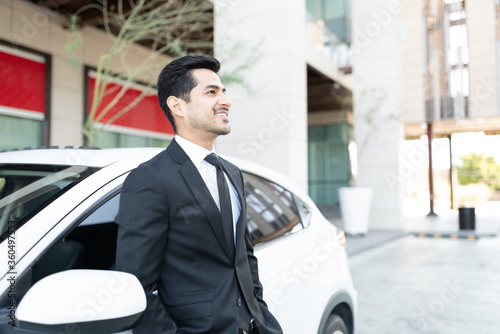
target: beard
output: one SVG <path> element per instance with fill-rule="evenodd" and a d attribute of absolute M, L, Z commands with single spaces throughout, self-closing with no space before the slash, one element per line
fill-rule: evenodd
<path fill-rule="evenodd" d="M 216 110 L 213 110 L 212 119 L 208 114 L 204 117 L 197 116 L 194 112 L 190 111 L 187 118 L 191 126 L 194 128 L 218 135 L 226 135 L 230 133 L 231 129 L 229 125 L 223 126 L 216 124 L 215 119 L 215 114 Z"/>

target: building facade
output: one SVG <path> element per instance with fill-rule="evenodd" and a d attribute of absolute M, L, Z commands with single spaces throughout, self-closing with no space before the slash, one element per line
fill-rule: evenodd
<path fill-rule="evenodd" d="M 71 31 L 66 28 L 67 16 L 25 0 L 1 0 L 0 5 L 0 75 L 2 79 L 0 98 L 0 149 L 8 149 L 45 146 L 73 146 L 78 147 L 85 144 L 82 130 L 92 97 L 95 80 L 95 70 L 98 66 L 100 56 L 111 51 L 112 43 L 104 31 L 90 25 L 84 25 L 81 30 L 84 42 L 82 46 L 72 52 L 68 51 L 68 44 L 73 38 Z M 166 145 L 173 136 L 173 132 L 157 103 L 156 96 L 148 96 L 133 110 L 124 117 L 99 133 L 94 145 L 102 147 L 154 146 Z M 125 75 L 150 55 L 147 48 L 133 44 L 120 58 L 111 65 L 111 71 Z M 139 84 L 127 91 L 121 98 L 121 105 L 129 103 L 144 89 Z M 139 112 L 145 108 L 156 110 L 146 117 Z M 157 78 L 142 76 L 142 81 L 154 80 Z M 164 64 L 168 63 L 171 58 L 165 57 Z M 120 88 L 120 82 L 114 82 L 115 87 Z M 107 99 L 113 98 L 114 91 Z M 120 103 L 113 108 L 119 109 Z M 75 59 L 80 62 L 75 64 Z"/>
<path fill-rule="evenodd" d="M 224 43 L 237 35 L 248 45 L 252 46 L 259 59 L 245 75 L 246 82 L 257 89 L 250 93 L 246 90 L 230 87 L 233 103 L 232 120 L 234 133 L 219 141 L 218 146 L 222 151 L 267 165 L 290 176 L 302 185 L 319 205 L 334 205 L 338 203 L 337 188 L 349 184 L 349 159 L 347 147 L 352 134 L 352 81 L 350 57 L 348 45 L 350 41 L 350 1 L 296 0 L 270 2 L 216 1 L 215 55 L 224 59 Z"/>
<path fill-rule="evenodd" d="M 239 73 L 245 84 L 227 84 L 233 104 L 231 114 L 232 134 L 217 141 L 217 151 L 266 165 L 291 177 L 301 185 L 321 207 L 338 206 L 338 188 L 350 185 L 371 187 L 374 192 L 370 216 L 370 228 L 402 229 L 405 186 L 417 164 L 428 164 L 428 145 L 417 152 L 405 152 L 405 139 L 450 138 L 453 133 L 479 131 L 494 135 L 500 132 L 499 74 L 500 70 L 500 6 L 498 0 L 316 0 L 243 1 L 214 0 L 214 55 L 222 61 L 222 74 Z M 103 30 L 87 25 L 81 29 L 86 43 L 73 54 L 68 53 L 67 45 L 73 36 L 64 26 L 66 17 L 27 0 L 0 0 L 0 149 L 60 145 L 85 145 L 82 130 L 90 104 L 100 55 L 109 51 L 110 42 Z M 150 96 L 128 116 L 105 127 L 94 145 L 104 147 L 165 146 L 174 135 L 160 109 L 150 112 L 152 118 L 146 120 L 139 111 L 156 109 L 154 96 Z M 112 72 L 125 74 L 149 55 L 147 48 L 135 45 L 123 56 L 126 60 L 112 65 Z M 145 88 L 139 83 L 122 99 L 125 105 Z M 68 63 L 74 57 L 81 59 L 83 66 L 75 66 Z M 172 59 L 164 56 L 164 65 Z M 121 82 L 112 83 L 119 89 Z M 142 83 L 154 80 L 142 78 Z"/>
<path fill-rule="evenodd" d="M 434 138 L 451 138 L 452 133 L 482 131 L 488 134 L 497 134 L 500 128 L 498 99 L 499 37 L 499 1 L 436 0 L 314 1 L 298 0 L 255 4 L 219 2 L 215 54 L 227 38 L 227 34 L 244 36 L 250 44 L 260 40 L 258 51 L 262 53 L 264 60 L 255 65 L 247 80 L 257 85 L 264 82 L 264 87 L 252 96 L 241 90 L 234 97 L 236 109 L 233 114 L 238 135 L 224 138 L 219 145 L 223 151 L 266 164 L 291 176 L 303 185 L 318 204 L 329 206 L 338 204 L 338 188 L 349 183 L 372 188 L 374 192 L 370 217 L 370 228 L 402 229 L 405 186 L 416 170 L 424 167 L 433 171 L 429 166 Z M 407 140 L 420 139 L 428 143 L 408 150 Z M 433 192 L 427 196 L 433 201 Z M 428 179 L 419 182 L 429 183 Z"/>

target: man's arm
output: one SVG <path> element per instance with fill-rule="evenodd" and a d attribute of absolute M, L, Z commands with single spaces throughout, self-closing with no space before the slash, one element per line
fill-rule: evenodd
<path fill-rule="evenodd" d="M 252 276 L 252 279 L 257 298 L 257 301 L 267 307 L 267 305 L 263 299 L 263 287 L 260 281 L 258 270 L 258 263 L 257 259 L 254 254 L 254 250 L 251 241 L 250 233 L 246 227 L 245 234 L 245 241 L 247 252 L 247 256 Z"/>
<path fill-rule="evenodd" d="M 116 269 L 134 274 L 139 279 L 145 290 L 148 304 L 140 324 L 134 333 L 176 333 L 177 329 L 175 324 L 161 303 L 158 296 L 152 292 L 156 290 L 160 278 L 161 266 L 165 250 L 165 244 L 168 227 L 168 206 L 165 194 L 155 175 L 153 175 L 149 167 L 134 169 L 126 179 L 122 188 L 119 211 L 116 217 L 116 222 L 118 226 L 118 232 L 116 258 Z"/>
<path fill-rule="evenodd" d="M 263 287 L 260 281 L 258 270 L 258 261 L 254 254 L 254 249 L 251 242 L 251 238 L 246 221 L 246 217 L 243 217 L 245 222 L 245 231 L 244 238 L 247 256 L 248 261 L 251 271 L 252 279 L 258 302 L 266 307 L 268 306 L 263 299 Z M 242 203 L 243 206 L 241 214 L 246 214 L 246 208 L 247 206 L 245 194 Z M 244 195 L 244 179 L 242 173 L 238 169 L 240 177 L 241 182 L 241 186 Z"/>

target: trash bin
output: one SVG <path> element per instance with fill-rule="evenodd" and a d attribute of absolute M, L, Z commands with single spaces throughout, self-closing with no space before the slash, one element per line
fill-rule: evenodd
<path fill-rule="evenodd" d="M 475 230 L 475 208 L 463 207 L 462 207 L 458 209 L 459 211 L 459 229 L 462 230 Z"/>

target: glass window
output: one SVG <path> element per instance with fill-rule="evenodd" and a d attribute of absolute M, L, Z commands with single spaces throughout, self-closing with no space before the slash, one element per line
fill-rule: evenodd
<path fill-rule="evenodd" d="M 106 270 L 111 268 L 115 262 L 118 225 L 114 222 L 119 209 L 119 205 L 120 193 L 109 198 L 104 198 L 96 203 L 96 209 L 91 215 L 87 217 L 73 230 L 63 239 L 67 242 L 71 242 L 80 245 L 84 250 L 81 266 L 82 269 L 95 269 Z"/>
<path fill-rule="evenodd" d="M 95 136 L 94 145 L 101 148 L 120 148 L 143 147 L 166 147 L 171 142 L 168 140 L 148 137 L 128 134 L 121 133 L 108 131 L 97 131 Z"/>
<path fill-rule="evenodd" d="M 324 53 L 338 64 L 339 68 L 350 68 L 351 64 L 349 46 L 351 42 L 351 0 L 306 0 L 307 15 L 306 20 L 308 24 L 308 40 L 317 47 L 321 49 Z"/>
<path fill-rule="evenodd" d="M 469 64 L 469 56 L 467 32 L 467 25 L 456 25 L 449 28 L 449 61 L 451 66 L 456 66 L 462 64 Z"/>
<path fill-rule="evenodd" d="M 50 55 L 43 54 L 20 46 L 15 46 L 0 40 L 0 89 L 0 150 L 10 150 L 15 148 L 36 147 L 49 144 L 44 142 L 48 137 L 46 125 L 48 121 L 47 108 L 50 102 L 50 87 L 46 86 L 50 76 Z"/>
<path fill-rule="evenodd" d="M 28 165 L 4 164 L 0 166 L 0 242 L 4 240 L 7 236 L 9 222 L 15 222 L 16 227 L 19 227 L 32 216 L 73 186 L 97 170 L 96 168 L 91 168 L 83 166 Z"/>
<path fill-rule="evenodd" d="M 469 96 L 469 78 L 468 67 L 463 69 L 455 69 L 450 71 L 450 93 L 452 97 L 456 97 L 461 94 L 463 96 Z"/>
<path fill-rule="evenodd" d="M 312 22 L 320 20 L 322 20 L 323 17 L 322 12 L 322 1 L 320 0 L 307 0 L 306 2 L 307 18 L 307 22 Z"/>
<path fill-rule="evenodd" d="M 346 9 L 346 0 L 327 0 L 325 1 L 324 2 L 324 17 L 326 21 L 339 19 L 344 17 L 347 16 Z"/>
<path fill-rule="evenodd" d="M 275 183 L 248 173 L 243 173 L 245 182 L 245 194 L 247 201 L 247 212 L 248 226 L 253 245 L 257 245 L 275 239 L 292 232 L 303 229 L 304 226 L 301 221 L 299 212 L 292 193 Z"/>
<path fill-rule="evenodd" d="M 36 148 L 43 145 L 43 122 L 41 121 L 25 118 L 9 116 L 0 114 L 0 150 L 10 150 L 16 148 L 22 149 L 27 147 Z"/>

